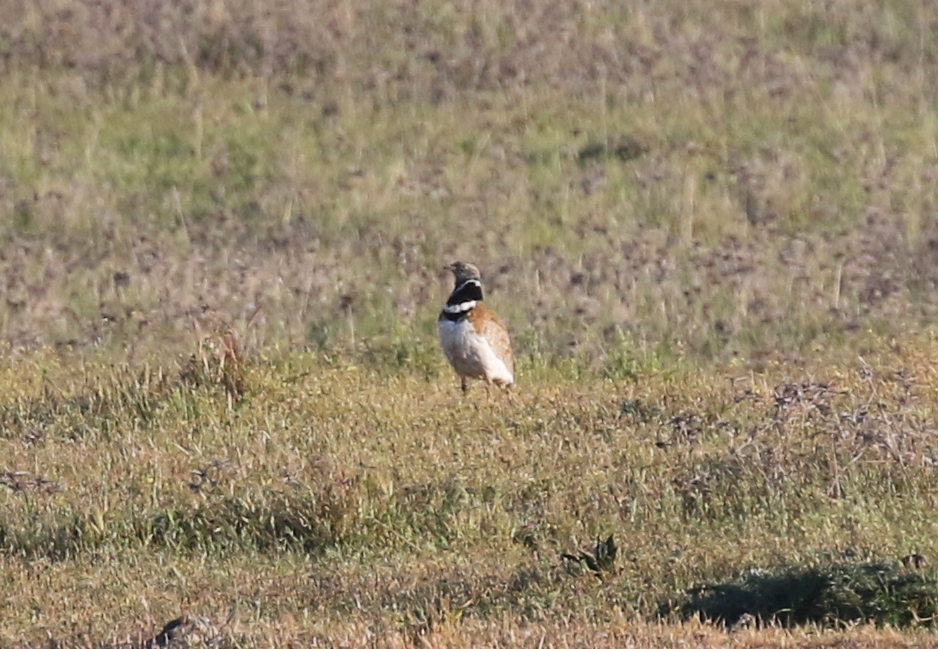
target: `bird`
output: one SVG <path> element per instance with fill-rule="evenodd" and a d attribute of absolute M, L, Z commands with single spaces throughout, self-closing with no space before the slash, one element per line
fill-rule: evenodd
<path fill-rule="evenodd" d="M 457 261 L 445 267 L 454 274 L 455 286 L 438 318 L 438 328 L 442 348 L 449 362 L 460 377 L 463 394 L 468 392 L 467 378 L 480 379 L 508 390 L 514 383 L 514 368 L 512 347 L 507 327 L 500 317 L 483 303 L 483 292 L 480 270 L 471 263 Z"/>

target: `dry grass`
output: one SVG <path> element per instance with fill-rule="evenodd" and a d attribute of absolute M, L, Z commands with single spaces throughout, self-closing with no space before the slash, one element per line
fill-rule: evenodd
<path fill-rule="evenodd" d="M 419 2 L 177 2 L 44 0 L 0 5 L 0 332 L 5 344 L 0 375 L 0 646 L 96 646 L 154 638 L 165 622 L 189 612 L 206 645 L 653 646 L 928 646 L 934 638 L 922 630 L 724 629 L 654 616 L 686 589 L 743 579 L 747 569 L 935 554 L 935 316 L 938 162 L 933 2 L 713 2 Z M 462 401 L 436 346 L 433 322 L 450 282 L 442 265 L 458 257 L 479 262 L 494 306 L 509 319 L 517 348 L 520 390 L 512 403 L 487 394 L 479 403 Z M 596 544 L 614 535 L 615 561 Z"/>
<path fill-rule="evenodd" d="M 721 635 L 715 629 L 648 625 L 664 604 L 685 590 L 783 564 L 811 564 L 831 555 L 862 560 L 937 555 L 930 513 L 936 503 L 934 419 L 938 381 L 931 360 L 938 349 L 930 339 L 914 338 L 900 344 L 872 338 L 866 359 L 845 364 L 821 357 L 802 370 L 776 365 L 758 376 L 729 366 L 637 368 L 638 380 L 613 381 L 596 376 L 567 377 L 557 372 L 528 377 L 512 402 L 476 389 L 480 403 L 462 400 L 454 377 L 428 381 L 423 371 L 334 363 L 292 353 L 281 358 L 238 360 L 244 392 L 233 401 L 223 376 L 209 372 L 193 382 L 185 356 L 174 366 L 112 367 L 41 352 L 6 361 L 0 380 L 1 449 L 6 477 L 0 483 L 0 560 L 8 594 L 0 613 L 1 642 L 108 643 L 155 631 L 183 612 L 219 621 L 234 608 L 237 621 L 215 629 L 238 646 L 284 646 L 316 637 L 334 645 L 424 643 L 443 646 L 496 642 L 507 633 L 523 645 L 547 637 L 552 647 L 589 637 L 612 644 L 631 633 L 650 646 L 669 635 L 679 639 L 699 633 L 739 647 L 773 636 Z M 884 637 L 912 646 L 929 638 L 863 632 L 836 642 L 876 643 Z M 599 573 L 561 556 L 599 556 Z M 829 639 L 782 635 L 778 641 L 808 646 Z M 613 559 L 599 545 L 611 533 L 618 547 Z M 915 613 L 897 611 L 890 619 L 912 621 Z"/>

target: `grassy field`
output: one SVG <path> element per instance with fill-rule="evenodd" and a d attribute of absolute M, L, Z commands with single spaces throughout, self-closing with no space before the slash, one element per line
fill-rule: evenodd
<path fill-rule="evenodd" d="M 657 626 L 659 608 L 690 587 L 730 579 L 749 569 L 847 558 L 895 560 L 912 552 L 936 557 L 934 437 L 937 379 L 932 362 L 938 343 L 922 339 L 905 345 L 873 340 L 867 360 L 839 367 L 827 359 L 796 369 L 778 365 L 759 375 L 735 367 L 639 369 L 636 380 L 565 376 L 554 371 L 528 376 L 511 401 L 476 387 L 477 403 L 463 399 L 454 379 L 344 362 L 327 365 L 316 355 L 293 354 L 239 365 L 242 396 L 234 402 L 211 357 L 175 371 L 105 365 L 42 351 L 5 361 L 0 381 L 4 473 L 0 474 L 0 559 L 6 595 L 0 609 L 0 638 L 6 644 L 52 637 L 58 643 L 120 641 L 158 630 L 162 623 L 187 611 L 219 622 L 235 614 L 218 632 L 237 646 L 292 646 L 294 642 L 357 646 L 420 643 L 439 645 L 513 644 L 571 646 L 589 637 L 613 647 L 631 636 L 643 647 L 705 635 L 729 642 L 712 627 Z M 612 533 L 619 548 L 615 560 L 596 573 L 560 555 L 579 555 Z M 735 643 L 799 643 L 777 630 L 732 635 Z M 930 644 L 934 637 L 888 633 L 904 642 Z M 879 644 L 884 636 L 867 629 L 857 639 Z M 819 621 L 803 642 L 820 642 Z"/>
<path fill-rule="evenodd" d="M 48 1 L 0 4 L 0 577 L 0 646 L 106 646 L 153 638 L 165 622 L 188 612 L 204 643 L 220 646 L 929 646 L 928 618 L 938 601 L 935 569 L 900 557 L 936 557 L 936 460 L 938 195 L 938 2 L 614 2 L 271 1 Z M 491 303 L 510 322 L 520 381 L 511 401 L 478 385 L 464 400 L 435 342 L 435 318 L 452 282 L 443 265 L 459 258 L 479 264 Z M 837 570 L 886 566 L 889 597 L 844 608 L 832 616 L 817 598 L 776 618 L 759 609 L 755 625 L 693 620 L 700 594 L 728 592 L 783 569 Z M 611 534 L 619 550 L 591 570 Z"/>

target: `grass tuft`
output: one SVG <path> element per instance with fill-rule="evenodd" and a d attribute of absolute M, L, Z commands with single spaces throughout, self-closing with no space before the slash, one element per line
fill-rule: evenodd
<path fill-rule="evenodd" d="M 866 623 L 904 627 L 921 625 L 932 626 L 938 607 L 938 579 L 933 575 L 904 567 L 898 560 L 832 561 L 806 565 L 785 565 L 769 569 L 754 569 L 746 571 L 737 580 L 692 588 L 683 599 L 661 605 L 659 612 L 662 616 L 676 613 L 684 619 L 696 617 L 728 626 L 737 625 L 746 615 L 754 618 L 761 624 L 841 626 L 853 623 Z"/>

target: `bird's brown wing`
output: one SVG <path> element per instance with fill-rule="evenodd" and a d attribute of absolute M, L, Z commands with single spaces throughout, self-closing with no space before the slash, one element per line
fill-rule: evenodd
<path fill-rule="evenodd" d="M 479 303 L 469 314 L 469 318 L 476 328 L 487 340 L 499 359 L 503 361 L 510 372 L 514 374 L 512 347 L 507 327 L 500 317 L 483 303 Z"/>

